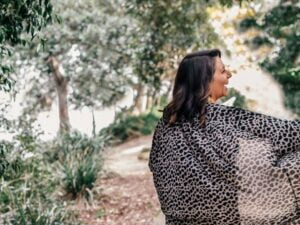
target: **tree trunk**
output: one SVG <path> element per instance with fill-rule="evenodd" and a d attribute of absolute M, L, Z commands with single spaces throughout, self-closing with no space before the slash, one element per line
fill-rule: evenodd
<path fill-rule="evenodd" d="M 146 110 L 148 110 L 152 108 L 153 106 L 153 100 L 151 92 L 151 89 L 149 89 L 147 93 L 147 97 Z"/>
<path fill-rule="evenodd" d="M 68 82 L 66 78 L 62 75 L 59 69 L 59 63 L 57 59 L 55 57 L 51 56 L 50 58 L 49 56 L 48 62 L 52 70 L 53 77 L 56 85 L 57 94 L 58 94 L 59 114 L 59 121 L 60 119 L 59 127 L 59 131 L 62 132 L 69 132 L 70 130 L 70 124 L 68 108 L 68 103 L 67 96 L 68 92 L 67 88 Z"/>
<path fill-rule="evenodd" d="M 170 84 L 169 85 L 166 93 L 168 101 L 172 101 L 171 100 L 173 96 L 172 97 L 173 93 L 173 89 L 175 80 L 171 78 L 169 81 L 170 81 Z"/>
<path fill-rule="evenodd" d="M 134 100 L 134 105 L 132 106 L 133 108 L 132 113 L 135 115 L 140 115 L 138 114 L 142 113 L 143 109 L 143 99 L 145 88 L 145 87 L 142 83 L 138 84 L 137 90 L 137 94 Z"/>

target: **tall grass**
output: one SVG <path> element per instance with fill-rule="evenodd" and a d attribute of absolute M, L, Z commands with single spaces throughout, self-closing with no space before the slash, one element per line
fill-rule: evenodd
<path fill-rule="evenodd" d="M 93 198 L 92 193 L 96 181 L 100 174 L 102 168 L 103 162 L 101 151 L 103 149 L 104 143 L 103 139 L 98 137 L 90 138 L 86 135 L 82 134 L 77 131 L 61 136 L 56 142 L 52 150 L 55 154 L 57 167 L 57 171 L 61 179 L 60 181 L 63 188 L 64 194 L 65 197 L 69 197 L 71 199 L 82 198 L 82 197 L 89 201 Z"/>
<path fill-rule="evenodd" d="M 94 185 L 101 171 L 102 163 L 101 150 L 104 144 L 101 138 L 98 137 L 90 138 L 76 131 L 63 135 L 51 142 L 44 143 L 34 134 L 26 131 L 16 135 L 13 141 L 9 142 L 5 141 L 0 141 L 0 224 L 9 225 L 48 225 L 79 224 L 74 213 L 67 211 L 69 200 L 83 197 L 91 202 Z M 66 198 L 61 198 L 61 189 Z"/>

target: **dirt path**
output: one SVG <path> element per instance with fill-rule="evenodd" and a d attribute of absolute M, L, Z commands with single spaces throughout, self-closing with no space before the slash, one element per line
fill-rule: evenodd
<path fill-rule="evenodd" d="M 105 163 L 103 176 L 99 181 L 96 186 L 101 188 L 100 194 L 94 198 L 94 207 L 87 208 L 83 207 L 80 211 L 80 220 L 89 225 L 164 225 L 164 219 L 161 213 L 159 204 L 152 180 L 152 174 L 148 168 L 147 153 L 143 155 L 144 159 L 137 159 L 142 149 L 146 147 L 151 147 L 152 136 L 145 136 L 127 142 L 115 147 L 105 149 L 104 153 Z"/>

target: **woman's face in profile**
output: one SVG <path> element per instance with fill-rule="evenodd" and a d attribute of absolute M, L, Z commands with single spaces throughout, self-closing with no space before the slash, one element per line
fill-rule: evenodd
<path fill-rule="evenodd" d="M 212 82 L 210 84 L 210 95 L 213 101 L 215 102 L 217 99 L 227 95 L 227 87 L 224 85 L 227 85 L 231 76 L 231 73 L 227 70 L 226 69 L 220 57 L 216 57 L 215 60 L 215 73 L 214 73 Z"/>

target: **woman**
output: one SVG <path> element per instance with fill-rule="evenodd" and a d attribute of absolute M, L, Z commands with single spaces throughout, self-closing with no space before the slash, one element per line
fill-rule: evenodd
<path fill-rule="evenodd" d="M 214 49 L 186 55 L 180 64 L 176 75 L 172 101 L 166 106 L 154 132 L 149 162 L 149 167 L 152 172 L 155 186 L 162 210 L 166 217 L 166 225 L 231 225 L 242 224 L 249 225 L 278 224 L 300 224 L 298 201 L 300 197 L 300 121 L 285 120 L 235 107 L 216 104 L 217 99 L 228 94 L 226 85 L 231 75 L 223 65 L 220 50 Z"/>

